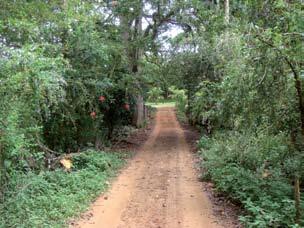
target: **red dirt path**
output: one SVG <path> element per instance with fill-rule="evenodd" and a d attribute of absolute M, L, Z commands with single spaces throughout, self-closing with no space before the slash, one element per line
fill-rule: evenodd
<path fill-rule="evenodd" d="M 91 210 L 92 216 L 89 220 L 85 219 L 78 222 L 74 227 L 91 228 L 178 228 L 186 227 L 189 228 L 213 228 L 222 227 L 214 216 L 211 203 L 206 193 L 202 189 L 202 183 L 198 181 L 197 172 L 194 168 L 194 159 L 185 138 L 184 133 L 176 118 L 173 108 L 161 108 L 157 110 L 156 119 L 156 125 L 148 139 L 140 149 L 136 156 L 131 160 L 129 165 L 118 177 L 114 182 L 109 192 L 99 198 L 92 206 Z"/>

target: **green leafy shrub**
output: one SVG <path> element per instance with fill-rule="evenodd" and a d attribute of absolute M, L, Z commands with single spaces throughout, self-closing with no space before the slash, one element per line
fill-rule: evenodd
<path fill-rule="evenodd" d="M 187 107 L 187 97 L 185 91 L 186 90 L 178 89 L 172 85 L 169 89 L 171 94 L 170 97 L 171 99 L 175 101 L 175 106 L 177 110 L 177 117 L 180 121 L 185 122 L 187 121 L 187 115 L 186 117 Z"/>
<path fill-rule="evenodd" d="M 162 92 L 161 88 L 157 87 L 154 87 L 150 89 L 147 94 L 148 96 L 148 100 L 151 102 L 157 102 L 161 100 L 162 98 L 163 90 Z"/>
<path fill-rule="evenodd" d="M 55 151 L 57 155 L 79 150 L 95 144 L 96 148 L 108 145 L 114 129 L 118 126 L 130 124 L 133 111 L 134 98 L 138 90 L 130 74 L 123 44 L 112 37 L 118 37 L 118 26 L 100 26 L 103 17 L 96 12 L 95 5 L 89 2 L 82 4 L 77 1 L 70 2 L 67 6 L 68 13 L 63 10 L 58 2 L 31 2 L 21 1 L 17 4 L 1 2 L 0 17 L 0 94 L 2 98 L 0 102 L 0 186 L 0 198 L 14 172 L 27 172 L 39 170 L 44 170 L 47 159 L 51 156 L 45 148 Z"/>
<path fill-rule="evenodd" d="M 28 174 L 17 173 L 11 177 L 9 184 L 9 190 L 5 192 L 4 199 L 6 200 L 0 202 L 0 227 L 58 227 L 67 226 L 67 220 L 85 210 L 91 202 L 95 198 L 108 187 L 108 181 L 123 164 L 123 160 L 121 155 L 117 153 L 108 153 L 90 150 L 78 155 L 73 156 L 72 161 L 73 166 L 71 172 L 67 172 L 62 170 L 48 171 L 42 171 L 39 173 L 26 173 Z"/>
<path fill-rule="evenodd" d="M 58 108 L 61 103 L 65 101 L 65 92 L 66 82 L 63 76 L 65 72 L 67 65 L 66 61 L 61 56 L 55 57 L 47 57 L 43 55 L 44 49 L 36 45 L 29 45 L 17 50 L 11 50 L 8 48 L 1 49 L 1 54 L 8 57 L 0 59 L 0 78 L 1 82 L 0 87 L 0 93 L 1 97 L 0 104 L 1 108 L 0 113 L 0 129 L 1 135 L 0 140 L 1 148 L 0 161 L 4 164 L 0 166 L 0 183 L 4 184 L 4 176 L 8 176 L 14 169 L 25 170 L 41 168 L 41 161 L 40 151 L 36 149 L 37 140 L 41 138 L 42 126 L 43 120 L 49 118 Z M 34 165 L 30 161 L 39 157 Z"/>
<path fill-rule="evenodd" d="M 267 134 L 262 131 L 257 135 L 249 133 L 241 133 L 225 131 L 217 134 L 212 138 L 201 137 L 199 144 L 203 161 L 202 166 L 206 169 L 205 178 L 209 178 L 213 180 L 218 190 L 225 193 L 235 200 L 242 203 L 248 214 L 240 217 L 240 220 L 249 227 L 290 227 L 294 224 L 295 212 L 293 193 L 293 187 L 287 171 L 288 166 L 287 162 L 289 157 L 294 156 L 290 152 L 286 142 L 286 135 L 280 134 L 275 136 Z"/>
<path fill-rule="evenodd" d="M 186 112 L 187 104 L 187 99 L 186 95 L 185 90 L 178 89 L 173 86 L 169 88 L 171 94 L 170 97 L 171 98 L 174 100 L 175 100 L 177 109 L 181 112 L 184 113 Z"/>

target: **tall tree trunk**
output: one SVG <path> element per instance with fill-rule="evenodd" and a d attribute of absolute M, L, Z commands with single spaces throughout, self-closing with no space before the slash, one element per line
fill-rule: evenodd
<path fill-rule="evenodd" d="M 302 84 L 300 79 L 299 76 L 298 72 L 294 69 L 294 67 L 291 63 L 289 64 L 294 74 L 295 86 L 298 98 L 298 106 L 300 114 L 301 130 L 302 137 L 304 138 L 304 105 L 303 101 L 304 101 L 303 97 Z"/>
<path fill-rule="evenodd" d="M 140 3 L 138 15 L 136 15 L 136 18 L 130 19 L 125 15 L 120 16 L 121 24 L 123 33 L 122 34 L 125 46 L 126 53 L 128 57 L 129 65 L 130 72 L 135 76 L 140 73 L 140 68 L 138 63 L 142 56 L 142 47 L 139 45 L 134 46 L 129 43 L 132 41 L 138 41 L 142 36 L 142 15 L 143 5 L 142 0 Z M 140 93 L 135 99 L 136 104 L 135 105 L 135 111 L 132 122 L 135 126 L 139 127 L 143 124 L 144 118 L 144 106 L 143 97 Z M 141 89 L 139 84 L 140 83 L 136 82 L 139 91 Z M 130 29 L 134 21 L 134 29 Z M 131 36 L 131 31 L 133 32 Z"/>
<path fill-rule="evenodd" d="M 301 216 L 301 209 L 300 200 L 301 202 L 300 195 L 300 181 L 298 176 L 296 174 L 295 178 L 294 189 L 295 207 L 296 211 L 295 220 L 296 224 L 300 224 Z"/>
<path fill-rule="evenodd" d="M 140 93 L 136 98 L 136 107 L 133 120 L 133 124 L 138 127 L 141 127 L 143 124 L 145 116 L 144 113 L 144 102 L 143 97 Z M 134 37 L 137 42 L 142 36 L 142 19 L 143 7 L 143 3 L 141 0 L 140 4 L 139 11 L 137 18 L 135 20 L 135 35 Z M 143 54 L 143 49 L 141 45 L 137 45 L 134 51 L 135 51 L 135 58 L 133 63 L 133 67 L 132 71 L 134 75 L 139 74 L 141 70 L 139 64 L 138 64 Z M 139 89 L 140 91 L 140 85 L 138 85 Z"/>
<path fill-rule="evenodd" d="M 302 141 L 304 138 L 304 109 L 302 85 L 298 72 L 295 68 L 291 61 L 289 61 L 286 57 L 286 60 L 290 67 L 294 75 L 295 84 L 295 88 L 297 93 L 298 99 L 298 106 L 300 114 L 301 130 Z M 300 182 L 299 177 L 296 173 L 295 178 L 294 189 L 295 207 L 296 211 L 295 222 L 300 225 L 301 213 L 301 208 L 300 203 L 301 199 L 300 188 Z"/>
<path fill-rule="evenodd" d="M 219 11 L 220 9 L 220 0 L 215 0 L 214 2 L 216 5 L 216 10 Z"/>
<path fill-rule="evenodd" d="M 224 20 L 226 24 L 229 24 L 230 18 L 230 7 L 229 0 L 224 0 L 224 9 L 225 15 L 224 13 L 225 17 L 224 15 L 225 19 Z"/>

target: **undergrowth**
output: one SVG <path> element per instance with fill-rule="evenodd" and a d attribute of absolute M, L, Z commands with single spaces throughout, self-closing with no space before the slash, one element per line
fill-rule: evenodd
<path fill-rule="evenodd" d="M 109 178 L 113 177 L 118 169 L 123 165 L 123 155 L 116 153 L 107 153 L 90 150 L 73 157 L 72 161 L 73 165 L 70 173 L 60 169 L 53 171 L 42 171 L 39 173 L 30 173 L 24 174 L 20 173 L 12 176 L 9 185 L 9 190 L 4 194 L 5 201 L 0 204 L 0 228 L 15 227 L 21 228 L 36 227 L 63 227 L 67 226 L 67 221 L 85 210 L 88 206 L 99 194 L 107 189 L 109 182 Z"/>
<path fill-rule="evenodd" d="M 202 163 L 205 171 L 204 178 L 212 180 L 218 190 L 234 200 L 242 204 L 247 214 L 240 217 L 240 221 L 247 227 L 255 227 L 259 228 L 270 227 L 301 227 L 295 224 L 295 211 L 292 181 L 291 177 L 296 165 L 288 149 L 285 135 L 281 134 L 275 136 L 267 135 L 260 133 L 259 135 L 243 134 L 226 131 L 218 134 L 211 138 L 202 137 L 199 143 L 201 149 Z M 301 228 L 304 226 L 304 218 L 302 218 Z"/>
<path fill-rule="evenodd" d="M 179 122 L 182 123 L 188 123 L 188 119 L 185 113 L 180 111 L 179 109 L 176 109 L 176 116 Z"/>

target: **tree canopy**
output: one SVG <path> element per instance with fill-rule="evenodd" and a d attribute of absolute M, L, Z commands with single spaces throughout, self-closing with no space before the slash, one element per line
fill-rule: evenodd
<path fill-rule="evenodd" d="M 206 177 L 213 179 L 221 190 L 243 205 L 247 212 L 240 220 L 249 227 L 299 227 L 304 224 L 303 211 L 304 153 L 304 94 L 303 90 L 304 60 L 304 6 L 301 0 L 254 1 L 186 0 L 128 0 L 124 1 L 74 0 L 33 1 L 23 0 L 9 1 L 1 0 L 0 5 L 0 143 L 0 203 L 5 201 L 11 179 L 18 173 L 38 172 L 50 169 L 50 163 L 54 158 L 90 147 L 102 148 L 114 138 L 113 133 L 117 127 L 133 124 L 138 126 L 144 122 L 141 116 L 144 100 L 172 99 L 176 101 L 178 112 L 187 117 L 190 123 L 201 129 L 202 138 L 199 144 L 202 149 L 203 163 L 208 169 Z M 236 179 L 240 182 L 237 187 L 228 183 Z"/>

